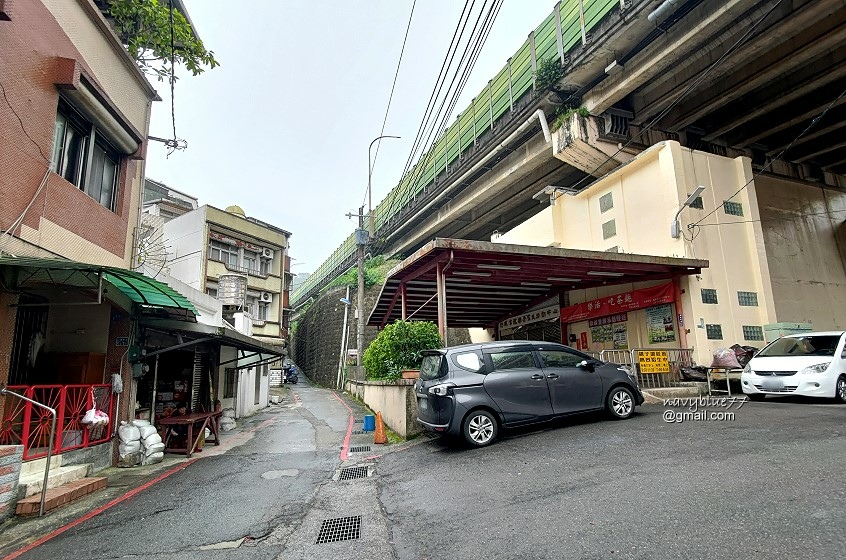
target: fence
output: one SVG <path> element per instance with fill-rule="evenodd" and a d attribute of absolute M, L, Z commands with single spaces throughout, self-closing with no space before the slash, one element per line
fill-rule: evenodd
<path fill-rule="evenodd" d="M 602 361 L 612 362 L 631 367 L 637 373 L 639 386 L 646 389 L 671 387 L 681 380 L 680 368 L 694 366 L 693 355 L 693 349 L 658 349 L 660 352 L 668 352 L 669 372 L 663 373 L 645 373 L 641 371 L 641 367 L 637 356 L 637 352 L 652 352 L 657 350 L 653 348 L 641 348 L 628 350 L 604 350 L 600 352 L 598 357 Z M 596 355 L 592 351 L 587 354 Z"/>
<path fill-rule="evenodd" d="M 53 452 L 57 453 L 109 442 L 114 420 L 112 385 L 104 384 L 91 385 L 59 385 L 9 386 L 8 389 L 55 409 L 57 413 L 57 426 Z M 50 434 L 51 415 L 42 409 L 10 395 L 6 398 L 0 433 L 0 445 L 24 445 L 23 457 L 25 461 L 46 457 Z M 81 423 L 85 413 L 94 406 L 109 415 L 109 423 L 92 426 Z"/>

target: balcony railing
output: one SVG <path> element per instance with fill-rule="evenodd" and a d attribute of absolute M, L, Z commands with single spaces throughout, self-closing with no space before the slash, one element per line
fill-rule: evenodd
<path fill-rule="evenodd" d="M 264 279 L 266 279 L 269 277 L 269 273 L 262 272 L 262 271 L 245 267 L 234 265 L 220 259 L 209 257 L 209 260 L 223 264 L 227 270 L 231 272 L 235 272 Z"/>
<path fill-rule="evenodd" d="M 54 454 L 108 442 L 114 424 L 113 395 L 109 384 L 89 385 L 55 385 L 9 386 L 10 390 L 55 409 L 57 414 L 57 427 L 54 444 Z M 30 460 L 46 457 L 50 435 L 51 414 L 43 409 L 9 395 L 6 399 L 0 431 L 0 445 L 24 445 L 23 460 Z M 109 423 L 92 426 L 82 423 L 83 416 L 96 404 L 97 409 L 109 415 Z"/>

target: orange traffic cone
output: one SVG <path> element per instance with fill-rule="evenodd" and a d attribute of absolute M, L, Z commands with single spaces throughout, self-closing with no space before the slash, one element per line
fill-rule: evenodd
<path fill-rule="evenodd" d="M 385 427 L 382 418 L 381 412 L 377 412 L 375 424 L 376 424 L 375 430 L 374 443 L 377 444 L 387 444 L 388 440 L 386 436 Z"/>

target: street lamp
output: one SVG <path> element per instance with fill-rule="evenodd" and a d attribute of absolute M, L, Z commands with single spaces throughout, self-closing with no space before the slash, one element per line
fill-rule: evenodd
<path fill-rule="evenodd" d="M 671 225 L 671 236 L 676 239 L 680 237 L 681 233 L 680 223 L 678 219 L 683 209 L 692 204 L 701 194 L 705 189 L 705 187 L 700 185 L 694 191 L 683 203 L 676 214 Z"/>
<path fill-rule="evenodd" d="M 363 231 L 363 208 L 361 208 L 359 216 L 359 230 L 356 234 L 358 266 L 357 315 L 357 355 L 356 362 L 359 369 L 362 364 L 362 356 L 364 332 L 364 264 L 365 246 L 374 236 L 374 220 L 372 206 L 372 192 L 371 188 L 372 172 L 372 166 L 371 151 L 374 144 L 379 140 L 385 138 L 399 139 L 399 136 L 381 135 L 371 142 L 368 149 L 368 184 L 367 189 L 369 224 L 369 232 Z"/>

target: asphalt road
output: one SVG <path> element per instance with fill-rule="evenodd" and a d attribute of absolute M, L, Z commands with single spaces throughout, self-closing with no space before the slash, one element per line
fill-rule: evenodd
<path fill-rule="evenodd" d="M 597 559 L 620 558 L 664 559 L 693 558 L 841 558 L 846 547 L 846 483 L 843 475 L 846 459 L 846 407 L 814 401 L 774 400 L 731 407 L 735 420 L 664 422 L 662 405 L 641 407 L 638 416 L 618 422 L 591 417 L 511 434 L 486 449 L 451 448 L 439 439 L 386 457 L 379 463 L 377 482 L 398 559 Z"/>
<path fill-rule="evenodd" d="M 223 455 L 203 457 L 186 468 L 99 515 L 80 524 L 25 554 L 20 558 L 61 560 L 129 558 L 231 559 L 244 558 L 276 558 L 282 551 L 281 541 L 274 544 L 263 542 L 275 531 L 283 534 L 291 531 L 305 514 L 318 486 L 331 479 L 338 465 L 339 449 L 348 428 L 349 411 L 328 391 L 311 388 L 302 382 L 295 387 L 301 402 L 265 416 L 272 421 L 247 442 Z"/>
<path fill-rule="evenodd" d="M 335 560 L 534 559 L 841 558 L 846 547 L 846 484 L 842 474 L 846 459 L 846 406 L 799 400 L 775 400 L 709 411 L 734 413 L 734 420 L 701 420 L 678 415 L 690 410 L 646 405 L 630 420 L 616 422 L 594 415 L 510 433 L 488 448 L 473 449 L 425 436 L 410 443 L 352 453 L 344 465 L 339 461 L 339 450 L 348 427 L 350 412 L 331 392 L 301 384 L 296 389 L 301 402 L 264 415 L 271 420 L 252 439 L 222 455 L 207 456 L 140 493 L 24 554 L 21 558 L 58 560 L 135 558 L 224 559 L 328 559 Z M 353 516 L 362 520 L 357 538 L 317 544 L 319 532 L 327 521 Z M 340 466 L 364 466 L 370 476 L 356 480 L 338 481 Z M 353 446 L 372 441 L 372 434 L 353 436 Z M 351 403 L 359 421 L 364 410 Z M 682 422 L 665 422 L 665 413 Z"/>

